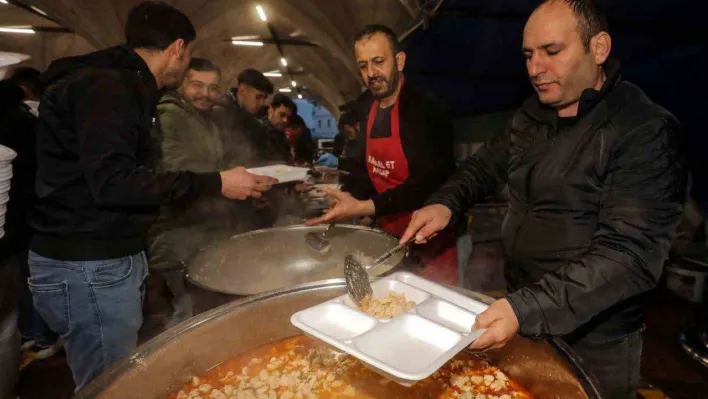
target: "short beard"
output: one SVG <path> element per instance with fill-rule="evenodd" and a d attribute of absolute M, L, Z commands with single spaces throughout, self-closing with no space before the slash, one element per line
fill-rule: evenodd
<path fill-rule="evenodd" d="M 391 74 L 391 80 L 389 83 L 389 87 L 387 91 L 382 94 L 374 94 L 372 90 L 373 98 L 379 100 L 389 97 L 395 93 L 398 88 L 399 82 L 400 84 L 401 75 L 397 68 L 397 64 L 394 62 L 394 67 Z"/>

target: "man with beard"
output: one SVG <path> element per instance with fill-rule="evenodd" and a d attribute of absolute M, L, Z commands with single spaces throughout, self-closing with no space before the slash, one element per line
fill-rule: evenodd
<path fill-rule="evenodd" d="M 217 172 L 226 168 L 221 132 L 214 113 L 214 100 L 219 94 L 221 70 L 210 61 L 202 58 L 192 58 L 185 78 L 178 90 L 169 92 L 161 98 L 157 108 L 156 134 L 161 140 L 161 167 L 167 171 L 188 171 L 199 173 Z M 164 279 L 171 294 L 174 313 L 167 325 L 171 326 L 193 316 L 192 304 L 184 279 L 184 263 L 192 254 L 212 240 L 235 233 L 231 227 L 231 215 L 238 206 L 225 198 L 205 197 L 181 206 L 168 206 L 162 208 L 157 222 L 151 226 L 148 242 L 148 256 L 151 271 L 157 271 Z"/>
<path fill-rule="evenodd" d="M 184 203 L 203 196 L 223 196 L 233 199 L 257 197 L 271 185 L 272 179 L 251 175 L 242 168 L 221 172 L 156 172 L 157 151 L 150 135 L 160 88 L 175 88 L 182 82 L 190 59 L 190 44 L 195 38 L 195 31 L 187 16 L 165 3 L 145 2 L 131 9 L 125 26 L 126 44 L 87 55 L 56 60 L 43 76 L 44 90 L 37 134 L 37 200 L 32 221 L 35 232 L 29 254 L 30 277 L 29 284 L 37 308 L 50 327 L 64 339 L 68 362 L 78 390 L 85 386 L 106 367 L 129 354 L 136 345 L 142 318 L 141 308 L 147 264 L 143 251 L 145 231 L 161 205 Z"/>
<path fill-rule="evenodd" d="M 687 170 L 680 154 L 678 120 L 666 110 L 651 102 L 638 87 L 621 79 L 618 62 L 609 58 L 612 43 L 604 16 L 590 0 L 548 0 L 532 13 L 524 29 L 523 44 L 527 70 L 537 95 L 528 99 L 511 119 L 505 133 L 485 144 L 476 154 L 465 161 L 447 183 L 428 201 L 429 205 L 417 212 L 401 241 L 414 238 L 421 243 L 462 215 L 467 209 L 508 184 L 509 206 L 502 229 L 506 277 L 511 291 L 477 318 L 475 327 L 488 329 L 471 347 L 478 349 L 497 348 L 507 343 L 517 332 L 531 338 L 562 336 L 570 343 L 599 381 L 603 399 L 635 398 L 639 375 L 643 325 L 639 294 L 656 287 L 687 196 Z"/>
<path fill-rule="evenodd" d="M 351 176 L 345 180 L 343 191 L 327 190 L 335 200 L 333 207 L 327 210 L 323 216 L 310 220 L 309 224 L 327 223 L 368 216 L 374 217 L 379 227 L 390 234 L 401 237 L 410 219 L 412 211 L 421 206 L 429 194 L 442 184 L 454 168 L 451 124 L 440 107 L 405 81 L 403 72 L 407 55 L 400 50 L 397 37 L 391 29 L 380 25 L 370 25 L 357 35 L 355 41 L 355 53 L 362 79 L 370 89 L 361 96 L 360 114 L 367 117 L 361 121 L 364 149 L 357 155 L 359 159 Z M 441 282 L 456 284 L 458 275 L 454 228 L 450 228 L 440 234 L 426 246 L 417 248 L 420 259 L 425 267 L 420 274 Z"/>

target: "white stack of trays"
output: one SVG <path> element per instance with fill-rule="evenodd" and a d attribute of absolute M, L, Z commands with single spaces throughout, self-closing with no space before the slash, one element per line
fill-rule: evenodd
<path fill-rule="evenodd" d="M 11 183 L 11 179 L 13 175 L 12 167 L 11 163 L 17 155 L 13 150 L 7 147 L 0 145 L 0 238 L 4 237 L 5 233 L 4 229 L 7 206 L 9 199 L 9 194 Z"/>
<path fill-rule="evenodd" d="M 306 333 L 359 359 L 364 365 L 404 386 L 410 386 L 431 375 L 482 334 L 483 330 L 471 331 L 477 315 L 487 309 L 488 305 L 458 293 L 446 287 L 406 272 L 398 272 L 372 283 L 374 299 L 383 298 L 391 291 L 405 294 L 407 300 L 415 302 L 416 307 L 389 320 L 376 319 L 361 311 L 355 306 L 347 294 L 293 314 L 291 323 Z"/>

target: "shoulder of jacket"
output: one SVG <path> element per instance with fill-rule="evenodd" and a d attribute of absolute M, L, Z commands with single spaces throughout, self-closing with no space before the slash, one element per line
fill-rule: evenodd
<path fill-rule="evenodd" d="M 92 67 L 86 67 L 77 71 L 69 77 L 70 83 L 81 86 L 85 85 L 108 86 L 116 88 L 123 86 L 127 89 L 137 81 L 138 77 L 117 69 Z"/>
<path fill-rule="evenodd" d="M 529 130 L 529 128 L 538 123 L 525 112 L 524 109 L 526 102 L 522 106 L 515 110 L 511 116 L 507 125 L 507 130 L 510 130 L 512 132 L 525 132 Z"/>
<path fill-rule="evenodd" d="M 167 95 L 162 96 L 158 103 L 157 107 L 158 113 L 173 112 L 181 112 L 186 113 L 185 105 L 181 98 L 167 94 Z"/>
<path fill-rule="evenodd" d="M 639 87 L 629 82 L 623 81 L 619 83 L 617 88 L 607 100 L 609 104 L 609 109 L 612 114 L 609 120 L 611 125 L 617 136 L 621 138 L 639 130 L 653 131 L 664 128 L 678 128 L 679 123 L 675 116 L 666 109 L 651 101 Z"/>

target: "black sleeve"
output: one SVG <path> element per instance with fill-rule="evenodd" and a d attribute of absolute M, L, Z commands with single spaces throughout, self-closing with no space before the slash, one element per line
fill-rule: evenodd
<path fill-rule="evenodd" d="M 408 161 L 409 175 L 408 179 L 399 186 L 376 195 L 372 198 L 375 204 L 377 216 L 393 214 L 406 211 L 412 211 L 421 207 L 430 194 L 438 188 L 447 179 L 454 168 L 453 135 L 452 124 L 446 112 L 431 102 L 413 104 L 407 106 L 417 108 L 409 111 L 405 118 L 411 118 L 411 114 L 415 112 L 425 112 L 422 117 L 413 115 L 411 120 L 415 123 L 405 122 L 401 115 L 401 139 L 404 152 Z M 402 123 L 406 123 L 405 131 Z"/>
<path fill-rule="evenodd" d="M 654 121 L 630 133 L 622 138 L 610 157 L 610 170 L 604 184 L 604 198 L 600 209 L 597 230 L 587 253 L 556 271 L 545 275 L 540 281 L 507 296 L 519 320 L 521 334 L 529 336 L 563 335 L 571 332 L 605 309 L 655 287 L 662 273 L 664 262 L 668 256 L 671 240 L 682 217 L 684 202 L 687 196 L 688 171 L 678 156 L 679 150 L 676 138 L 677 126 L 659 125 Z"/>
<path fill-rule="evenodd" d="M 308 164 L 312 164 L 314 160 L 315 148 L 315 144 L 312 137 L 311 132 L 306 128 L 300 136 L 296 140 L 296 150 L 295 148 L 296 157 L 300 162 L 304 162 Z"/>
<path fill-rule="evenodd" d="M 221 179 L 218 173 L 199 174 L 190 172 L 171 172 L 159 173 L 138 164 L 136 157 L 139 139 L 141 119 L 140 101 L 118 75 L 104 74 L 87 76 L 72 87 L 73 109 L 80 150 L 80 164 L 92 195 L 98 204 L 113 206 L 139 206 L 167 204 L 204 194 L 219 194 L 221 189 Z"/>
<path fill-rule="evenodd" d="M 342 156 L 344 148 L 345 142 L 344 134 L 340 133 L 335 136 L 333 143 L 333 148 L 332 152 L 335 156 L 340 157 Z"/>
<path fill-rule="evenodd" d="M 440 204 L 449 208 L 453 214 L 452 224 L 465 212 L 474 205 L 482 201 L 487 197 L 500 191 L 507 180 L 508 175 L 509 153 L 511 138 L 511 131 L 508 127 L 505 132 L 487 142 L 473 155 L 462 162 L 445 184 L 426 201 L 426 205 L 435 204 Z"/>

